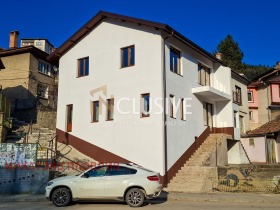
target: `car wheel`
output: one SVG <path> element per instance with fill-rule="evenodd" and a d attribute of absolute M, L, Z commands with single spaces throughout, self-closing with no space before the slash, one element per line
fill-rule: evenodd
<path fill-rule="evenodd" d="M 145 198 L 144 194 L 141 189 L 137 188 L 133 188 L 129 190 L 126 194 L 126 200 L 127 204 L 131 207 L 139 207 L 143 205 Z"/>
<path fill-rule="evenodd" d="M 71 196 L 70 191 L 66 188 L 59 188 L 53 191 L 55 192 L 52 193 L 52 197 L 51 198 L 54 205 L 58 207 L 63 207 L 68 205 L 69 203 L 70 205 L 71 200 Z"/>

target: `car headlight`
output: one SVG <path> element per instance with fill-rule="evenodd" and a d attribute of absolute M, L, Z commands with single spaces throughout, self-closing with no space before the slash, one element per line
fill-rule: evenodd
<path fill-rule="evenodd" d="M 53 182 L 48 182 L 47 186 L 49 186 L 53 184 Z"/>

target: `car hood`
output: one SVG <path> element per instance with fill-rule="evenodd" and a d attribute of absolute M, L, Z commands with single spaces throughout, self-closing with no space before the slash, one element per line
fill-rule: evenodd
<path fill-rule="evenodd" d="M 52 181 L 59 181 L 64 180 L 77 178 L 77 176 L 66 176 L 58 178 L 51 180 Z"/>

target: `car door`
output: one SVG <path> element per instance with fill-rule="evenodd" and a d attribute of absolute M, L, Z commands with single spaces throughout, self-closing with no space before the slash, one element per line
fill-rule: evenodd
<path fill-rule="evenodd" d="M 99 198 L 104 197 L 104 176 L 106 172 L 107 167 L 105 166 L 98 166 L 83 174 L 82 176 L 77 179 L 73 181 L 76 189 L 76 196 L 74 197 L 81 198 Z"/>
<path fill-rule="evenodd" d="M 106 197 L 115 197 L 113 198 L 121 197 L 123 196 L 125 191 L 131 182 L 130 182 L 133 177 L 133 175 L 137 172 L 136 170 L 125 167 L 124 166 L 112 165 L 113 166 L 108 166 L 106 174 L 104 178 L 105 184 L 104 193 Z"/>

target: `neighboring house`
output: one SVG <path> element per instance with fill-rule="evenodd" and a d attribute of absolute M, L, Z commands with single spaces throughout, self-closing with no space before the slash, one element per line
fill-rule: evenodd
<path fill-rule="evenodd" d="M 232 85 L 230 68 L 224 67 L 221 61 L 167 25 L 120 15 L 104 12 L 100 12 L 81 28 L 54 52 L 47 58 L 52 62 L 59 62 L 60 74 L 58 97 L 57 129 L 58 141 L 72 145 L 81 152 L 100 162 L 133 162 L 159 172 L 163 176 L 181 168 L 187 157 L 194 153 L 193 149 L 197 139 L 201 138 L 209 130 L 213 133 L 226 133 L 239 140 L 240 136 L 234 136 L 234 123 L 233 110 L 245 112 L 241 106 L 234 108 L 232 101 Z M 168 176 L 168 181 L 173 177 Z M 164 103 L 165 98 L 169 99 Z"/>
<path fill-rule="evenodd" d="M 254 130 L 248 132 L 248 134 L 241 140 L 244 147 L 247 153 L 249 158 L 252 163 L 260 163 L 275 164 L 280 163 L 280 117 L 278 117 L 278 118 L 265 124 Z"/>
<path fill-rule="evenodd" d="M 235 136 L 237 137 L 241 135 L 246 133 L 246 131 L 250 130 L 249 119 L 248 97 L 247 94 L 247 86 L 250 82 L 247 78 L 243 76 L 236 72 L 236 71 L 232 70 L 232 75 L 231 73 L 232 79 L 231 78 L 232 86 L 233 104 L 234 122 L 234 126 Z"/>
<path fill-rule="evenodd" d="M 26 117 L 21 113 L 18 117 L 24 117 L 24 120 L 28 121 L 34 118 L 34 113 L 39 108 L 52 109 L 56 107 L 56 95 L 53 65 L 46 59 L 48 55 L 47 53 L 33 46 L 22 47 L 18 48 L 18 38 L 19 32 L 14 31 L 10 33 L 10 44 L 9 49 L 0 51 L 0 61 L 1 65 L 0 74 L 0 84 L 2 85 L 3 93 L 11 102 L 11 113 L 14 114 L 21 111 L 31 111 L 30 116 Z"/>
<path fill-rule="evenodd" d="M 30 38 L 24 38 L 22 39 L 21 40 L 21 45 L 19 46 L 23 47 L 30 46 L 34 46 L 39 49 L 49 54 L 53 52 L 55 49 L 54 47 L 47 39 L 43 38 L 38 38 L 34 39 Z"/>
<path fill-rule="evenodd" d="M 280 114 L 280 63 L 276 67 L 254 78 L 248 86 L 248 96 L 249 112 L 250 124 L 252 130 L 264 124 L 277 118 Z"/>

